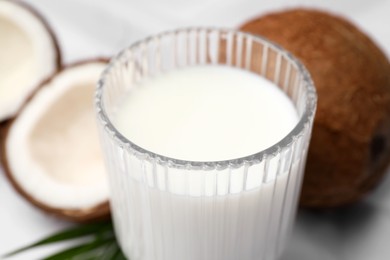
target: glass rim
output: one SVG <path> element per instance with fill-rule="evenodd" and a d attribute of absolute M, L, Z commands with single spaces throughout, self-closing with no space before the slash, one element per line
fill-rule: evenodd
<path fill-rule="evenodd" d="M 291 53 L 275 43 L 262 36 L 240 31 L 239 30 L 213 27 L 188 27 L 174 30 L 171 30 L 156 34 L 135 42 L 128 47 L 124 49 L 112 58 L 109 63 L 100 76 L 95 93 L 95 108 L 99 123 L 103 125 L 103 131 L 107 132 L 111 137 L 118 142 L 120 146 L 144 158 L 149 158 L 157 161 L 161 164 L 165 164 L 175 168 L 200 169 L 223 169 L 229 167 L 235 168 L 240 167 L 245 163 L 254 164 L 262 161 L 267 157 L 275 155 L 283 149 L 292 146 L 296 139 L 300 137 L 306 126 L 312 122 L 316 110 L 317 100 L 317 94 L 311 77 L 305 66 Z M 271 146 L 253 154 L 232 159 L 212 161 L 197 161 L 178 159 L 166 156 L 153 152 L 134 143 L 123 135 L 113 124 L 105 110 L 103 99 L 103 91 L 108 75 L 115 69 L 115 65 L 122 60 L 126 52 L 154 39 L 185 32 L 191 32 L 194 31 L 199 31 L 227 33 L 244 36 L 254 41 L 268 44 L 273 47 L 276 51 L 284 55 L 296 66 L 297 72 L 302 75 L 302 81 L 307 92 L 307 96 L 304 111 L 299 120 L 292 130 L 279 141 Z"/>

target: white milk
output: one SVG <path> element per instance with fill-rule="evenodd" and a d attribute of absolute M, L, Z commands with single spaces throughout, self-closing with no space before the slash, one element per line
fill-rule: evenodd
<path fill-rule="evenodd" d="M 197 161 L 212 161 L 238 158 L 256 153 L 271 146 L 288 134 L 297 123 L 297 113 L 291 101 L 281 90 L 265 79 L 249 72 L 229 67 L 217 66 L 202 66 L 187 68 L 167 73 L 144 81 L 126 97 L 116 119 L 116 126 L 122 134 L 134 143 L 152 152 L 178 159 Z"/>
<path fill-rule="evenodd" d="M 296 160 L 292 166 L 281 167 L 278 177 L 264 182 L 265 172 L 277 172 L 272 165 L 265 171 L 263 164 L 224 171 L 193 171 L 174 169 L 138 161 L 135 157 L 123 155 L 125 163 L 111 163 L 117 170 L 111 184 L 112 192 L 115 223 L 118 237 L 125 254 L 132 260 L 269 260 L 279 255 L 282 248 L 279 239 L 289 232 L 291 215 L 295 213 L 295 203 L 300 182 L 298 175 L 304 160 Z M 298 119 L 297 113 L 288 97 L 271 83 L 251 73 L 232 68 L 207 66 L 188 68 L 167 73 L 143 82 L 126 97 L 118 110 L 115 125 L 124 136 L 139 146 L 156 153 L 178 159 L 197 161 L 224 160 L 246 156 L 260 151 L 276 143 L 291 131 Z"/>

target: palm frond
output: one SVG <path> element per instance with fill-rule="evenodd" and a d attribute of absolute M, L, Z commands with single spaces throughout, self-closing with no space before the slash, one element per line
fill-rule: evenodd
<path fill-rule="evenodd" d="M 55 243 L 71 240 L 82 238 L 89 238 L 87 241 L 83 240 L 80 244 L 66 249 L 53 255 L 43 258 L 46 260 L 57 260 L 70 259 L 75 260 L 80 259 L 84 260 L 93 259 L 109 259 L 124 260 L 126 259 L 121 251 L 116 239 L 111 220 L 97 223 L 80 225 L 57 233 L 36 242 L 13 251 L 2 257 L 8 257 L 34 248 Z"/>

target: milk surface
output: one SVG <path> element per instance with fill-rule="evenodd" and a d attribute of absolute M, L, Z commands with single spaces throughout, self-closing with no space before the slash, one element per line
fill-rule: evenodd
<path fill-rule="evenodd" d="M 296 124 L 298 119 L 297 113 L 290 99 L 278 88 L 274 84 L 259 76 L 246 71 L 225 66 L 197 66 L 169 72 L 143 81 L 124 98 L 123 103 L 118 112 L 115 123 L 120 132 L 131 141 L 139 146 L 152 152 L 177 159 L 196 161 L 214 161 L 238 158 L 256 153 L 269 147 L 279 141 L 291 131 Z"/>

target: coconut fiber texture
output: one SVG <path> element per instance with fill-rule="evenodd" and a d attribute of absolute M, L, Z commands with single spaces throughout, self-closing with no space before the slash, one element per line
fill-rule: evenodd
<path fill-rule="evenodd" d="M 293 9 L 269 14 L 246 23 L 240 28 L 244 31 L 263 36 L 277 43 L 298 57 L 310 72 L 318 92 L 318 104 L 301 197 L 301 205 L 316 208 L 333 207 L 347 204 L 358 200 L 378 183 L 385 173 L 389 162 L 390 154 L 390 64 L 386 57 L 370 38 L 352 24 L 343 18 L 317 10 Z"/>

